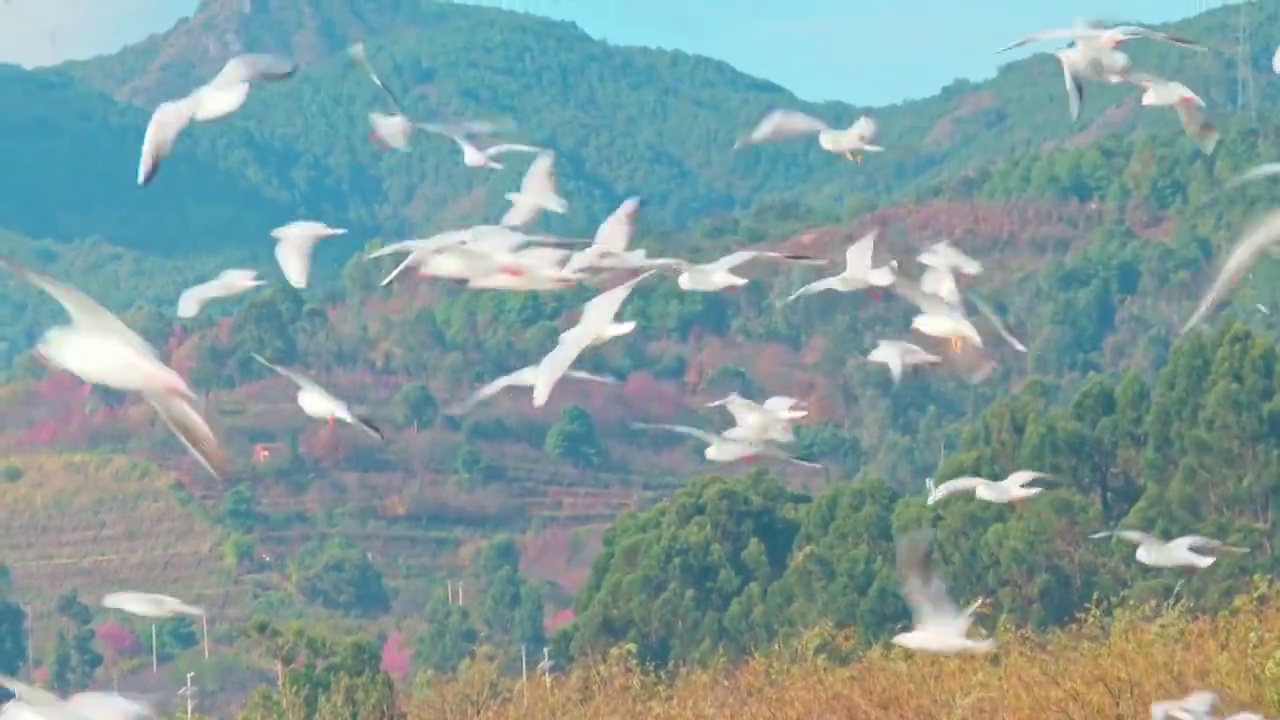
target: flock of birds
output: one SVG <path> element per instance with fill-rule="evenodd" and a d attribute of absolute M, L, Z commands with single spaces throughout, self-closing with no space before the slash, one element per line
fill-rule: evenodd
<path fill-rule="evenodd" d="M 616 318 L 633 288 L 660 273 L 675 274 L 677 287 L 688 292 L 713 292 L 741 287 L 750 281 L 739 270 L 754 259 L 817 266 L 830 261 L 806 255 L 755 249 L 740 250 L 708 262 L 649 257 L 645 250 L 629 248 L 640 198 L 627 198 L 601 225 L 590 241 L 527 232 L 543 212 L 566 214 L 569 203 L 557 192 L 553 150 L 522 144 L 477 145 L 473 137 L 497 133 L 504 125 L 488 121 L 425 123 L 412 121 L 371 64 L 362 43 L 348 49 L 352 59 L 384 93 L 394 112 L 369 112 L 371 138 L 398 152 L 410 152 L 416 130 L 451 139 L 461 150 L 465 166 L 501 169 L 498 157 L 516 152 L 534 155 L 518 189 L 506 195 L 510 205 L 496 225 L 478 225 L 387 245 L 367 257 L 405 256 L 381 284 L 385 286 L 410 269 L 418 276 L 460 280 L 467 288 L 512 291 L 551 290 L 598 283 L 622 270 L 639 273 L 586 302 L 578 319 L 543 358 L 481 387 L 447 412 L 464 413 L 507 387 L 531 387 L 533 407 L 541 407 L 564 376 L 605 383 L 617 381 L 572 368 L 584 351 L 632 333 L 637 323 Z M 1 264 L 63 305 L 71 323 L 51 328 L 39 340 L 35 350 L 45 362 L 91 383 L 141 395 L 205 469 L 217 477 L 226 469 L 226 453 L 193 402 L 197 395 L 142 337 L 76 287 L 2 259 Z M 971 305 L 1016 352 L 1028 351 L 983 301 L 960 290 L 958 278 L 981 275 L 983 264 L 943 240 L 918 254 L 919 276 L 906 278 L 896 260 L 875 264 L 875 231 L 848 247 L 842 272 L 807 284 L 781 302 L 785 304 L 816 293 L 890 289 L 917 308 L 910 328 L 941 344 L 935 353 L 907 340 L 880 340 L 867 359 L 885 366 L 896 384 L 909 368 L 940 364 L 946 354 L 985 344 L 966 306 Z M 1140 27 L 1078 23 L 1075 27 L 1034 34 L 1004 49 L 1048 39 L 1071 39 L 1072 45 L 1056 53 L 1065 75 L 1071 118 L 1076 119 L 1087 82 L 1129 83 L 1143 87 L 1142 105 L 1175 108 L 1185 129 L 1205 153 L 1212 153 L 1219 135 L 1202 111 L 1204 102 L 1185 85 L 1137 71 L 1119 44 L 1144 37 L 1204 51 L 1190 40 Z M 254 84 L 291 78 L 297 70 L 290 60 L 275 55 L 247 54 L 232 58 L 213 79 L 181 98 L 160 103 L 146 128 L 137 175 L 139 187 L 151 184 L 186 126 L 226 117 L 243 106 Z M 897 564 L 902 594 L 913 613 L 913 626 L 892 639 L 900 647 L 932 653 L 985 652 L 997 647 L 994 639 L 967 637 L 979 601 L 962 610 L 950 596 L 931 559 L 931 530 L 921 530 L 898 539 Z M 721 433 L 683 425 L 634 423 L 635 427 L 661 429 L 694 437 L 706 444 L 705 459 L 722 463 L 772 457 L 814 467 L 783 449 L 795 439 L 791 424 L 808 413 L 795 398 L 776 396 L 759 403 L 735 393 L 709 405 L 726 408 L 735 424 Z M 816 134 L 820 148 L 861 163 L 865 153 L 878 153 L 876 122 L 865 115 L 843 130 L 806 114 L 782 109 L 769 112 L 734 148 Z M 82 693 L 64 700 L 12 679 L 0 678 L 18 697 L 0 710 L 5 720 L 128 719 L 146 714 L 145 706 L 108 693 Z M 1136 561 L 1153 567 L 1201 569 L 1216 559 L 1196 551 L 1247 551 L 1194 534 L 1167 541 L 1133 530 L 1112 530 L 1091 537 L 1115 536 L 1137 544 Z M 307 288 L 312 249 L 318 241 L 348 232 L 314 220 L 297 220 L 271 231 L 280 272 L 293 288 Z M 1274 249 L 1280 236 L 1280 210 L 1274 210 L 1243 236 L 1184 331 L 1201 319 L 1263 249 Z M 1047 474 L 1021 469 L 1000 482 L 965 476 L 936 485 L 928 479 L 928 505 L 965 491 L 986 502 L 1020 504 L 1043 490 L 1030 484 Z M 298 406 L 311 418 L 350 423 L 381 440 L 382 431 L 312 379 L 255 354 L 254 358 L 296 384 Z M 180 294 L 177 316 L 193 318 L 211 301 L 241 294 L 265 283 L 254 270 L 231 269 Z M 203 615 L 203 611 L 169 596 L 133 592 L 108 595 L 103 604 L 142 616 Z M 1183 699 L 1152 704 L 1152 718 L 1209 718 L 1216 697 L 1202 690 Z M 1280 173 L 1279 163 L 1252 170 L 1242 180 Z M 1238 712 L 1236 720 L 1261 716 Z M 576 251 L 561 246 L 587 243 Z"/>

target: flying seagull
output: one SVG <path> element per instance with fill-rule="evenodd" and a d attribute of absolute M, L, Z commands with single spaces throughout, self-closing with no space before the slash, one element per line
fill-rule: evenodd
<path fill-rule="evenodd" d="M 971 639 L 967 637 L 973 614 L 982 603 L 981 599 L 962 610 L 948 594 L 944 582 L 930 561 L 933 532 L 926 529 L 914 531 L 898 539 L 896 543 L 896 567 L 900 585 L 900 593 L 912 612 L 913 626 L 911 630 L 897 634 L 892 640 L 894 644 L 908 649 L 940 654 L 953 654 L 961 652 L 987 652 L 997 647 L 993 639 Z"/>
<path fill-rule="evenodd" d="M 181 318 L 193 318 L 198 315 L 206 303 L 214 299 L 230 297 L 246 292 L 258 286 L 263 285 L 266 281 L 258 279 L 256 270 L 230 269 L 223 271 L 213 279 L 186 289 L 180 294 L 177 304 L 177 316 Z"/>
<path fill-rule="evenodd" d="M 155 349 L 113 314 L 77 288 L 29 270 L 15 263 L 0 259 L 0 266 L 6 267 L 22 279 L 46 292 L 67 311 L 72 324 L 49 328 L 38 342 L 36 350 L 48 363 L 75 375 L 87 383 L 103 385 L 120 391 L 140 393 L 197 461 L 215 477 L 221 477 L 218 469 L 226 464 L 226 457 L 218 440 L 206 421 L 192 405 L 195 395 L 181 376 L 161 361 Z"/>
<path fill-rule="evenodd" d="M 272 364 L 256 353 L 251 353 L 256 360 L 294 382 L 298 387 L 297 402 L 305 414 L 314 418 L 327 420 L 331 425 L 338 420 L 357 426 L 376 439 L 383 440 L 383 435 L 379 428 L 366 419 L 354 414 L 345 402 L 335 397 L 306 375 Z"/>
<path fill-rule="evenodd" d="M 1239 547 L 1226 544 L 1219 540 L 1197 535 L 1185 535 L 1166 542 L 1154 536 L 1141 531 L 1120 529 L 1095 533 L 1089 536 L 1092 539 L 1115 536 L 1137 544 L 1135 557 L 1141 564 L 1160 568 L 1183 567 L 1189 572 L 1209 567 L 1216 561 L 1217 557 L 1199 554 L 1196 550 L 1223 551 L 1241 553 L 1249 552 L 1248 548 Z"/>
<path fill-rule="evenodd" d="M 737 440 L 686 425 L 637 423 L 633 422 L 630 427 L 638 429 L 663 429 L 696 438 L 707 444 L 703 454 L 707 460 L 719 463 L 727 463 L 739 461 L 753 462 L 766 457 L 786 460 L 792 463 L 813 468 L 822 468 L 822 465 L 801 459 L 791 455 L 769 442 L 761 440 Z"/>
<path fill-rule="evenodd" d="M 787 140 L 817 134 L 819 146 L 826 151 L 844 155 L 847 159 L 861 163 L 863 152 L 882 152 L 883 148 L 872 143 L 878 130 L 876 122 L 868 116 L 861 116 L 846 129 L 831 128 L 825 121 L 798 111 L 777 109 L 766 114 L 749 134 L 735 143 L 734 148 L 736 150 L 746 145 Z"/>

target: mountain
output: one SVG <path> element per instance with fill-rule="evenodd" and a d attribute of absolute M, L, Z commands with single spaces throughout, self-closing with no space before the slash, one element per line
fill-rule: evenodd
<path fill-rule="evenodd" d="M 115 553 L 108 572 L 68 577 L 75 558 L 113 554 L 76 527 L 62 543 L 0 537 L 18 594 L 44 607 L 70 582 L 94 593 L 119 580 L 217 602 L 219 623 L 264 613 L 367 629 L 382 615 L 421 635 L 429 667 L 453 670 L 480 630 L 537 647 L 541 618 L 573 607 L 587 628 L 555 645 L 583 653 L 630 641 L 649 659 L 678 662 L 765 645 L 811 621 L 888 630 L 899 621 L 888 571 L 889 535 L 901 521 L 932 522 L 919 500 L 920 479 L 1042 465 L 1064 478 L 1046 509 L 1007 519 L 1002 508 L 939 510 L 956 559 L 980 558 L 956 585 L 977 594 L 1000 586 L 1001 611 L 1036 628 L 1065 622 L 1097 593 L 1111 599 L 1130 568 L 1076 537 L 1086 525 L 1159 522 L 1162 533 L 1195 530 L 1264 541 L 1265 499 L 1215 492 L 1212 517 L 1196 499 L 1215 462 L 1257 480 L 1274 476 L 1270 455 L 1249 449 L 1274 440 L 1275 331 L 1259 307 L 1280 307 L 1276 269 L 1263 264 L 1213 318 L 1217 328 L 1179 341 L 1175 330 L 1205 286 L 1213 259 L 1274 195 L 1266 184 L 1219 194 L 1220 183 L 1248 165 L 1280 154 L 1280 124 L 1222 113 L 1223 139 L 1213 157 L 1202 157 L 1165 112 L 1132 107 L 1132 89 L 1097 87 L 1079 129 L 1067 126 L 1058 70 L 1045 56 L 1013 63 L 987 84 L 957 83 L 932 99 L 876 110 L 891 150 L 858 166 L 805 145 L 728 151 L 734 137 L 770 106 L 794 104 L 789 93 L 704 58 L 601 44 L 570 25 L 481 8 L 406 2 L 376 13 L 335 1 L 253 6 L 253 16 L 208 1 L 191 21 L 110 57 L 9 78 L 12 89 L 47 87 L 48 126 L 135 136 L 99 172 L 122 175 L 77 197 L 90 221 L 124 202 L 155 204 L 90 241 L 81 214 L 67 212 L 68 230 L 23 229 L 0 237 L 6 252 L 77 283 L 123 312 L 201 392 L 234 461 L 229 483 L 201 474 L 143 403 L 83 386 L 21 359 L 0 391 L 0 477 L 42 506 L 38 526 L 74 495 L 78 522 L 99 528 L 131 522 L 142 499 L 94 504 L 99 489 L 145 477 L 161 511 L 194 516 L 190 539 L 169 524 L 162 542 L 189 558 L 180 574 Z M 461 418 L 440 411 L 478 386 L 544 356 L 593 289 L 543 293 L 463 292 L 449 283 L 410 277 L 381 288 L 388 265 L 352 253 L 357 243 L 494 216 L 524 167 L 488 174 L 464 168 L 449 142 L 423 136 L 411 154 L 378 156 L 365 142 L 365 112 L 379 107 L 377 91 L 339 51 L 357 37 L 423 116 L 514 118 L 521 138 L 555 146 L 570 212 L 545 227 L 585 233 L 625 194 L 643 195 L 636 245 L 699 259 L 745 244 L 821 255 L 841 264 L 847 243 L 875 229 L 879 254 L 914 277 L 921 247 L 948 238 L 987 266 L 965 289 L 986 299 L 1031 351 L 1018 353 L 980 320 L 986 345 L 959 347 L 907 334 L 913 311 L 896 297 L 826 294 L 778 304 L 820 269 L 760 266 L 737 293 L 682 293 L 662 274 L 642 284 L 622 309 L 637 332 L 584 354 L 582 369 L 619 378 L 618 384 L 565 382 L 541 411 L 529 407 L 527 390 L 510 390 Z M 225 33 L 298 56 L 306 65 L 293 81 L 259 88 L 235 118 L 191 130 L 152 187 L 139 191 L 129 183 L 145 112 L 106 96 L 150 104 L 217 71 Z M 629 427 L 634 420 L 725 427 L 726 414 L 705 404 L 728 393 L 797 395 L 810 406 L 792 449 L 827 470 L 784 467 L 738 481 L 688 479 L 712 470 L 699 445 Z M 278 282 L 266 230 L 299 214 L 351 227 L 353 237 L 320 248 L 330 273 L 301 293 Z M 384 427 L 385 443 L 301 415 L 293 386 L 262 370 L 251 351 L 311 374 Z M 177 324 L 170 306 L 182 283 L 233 259 L 254 262 L 275 284 Z M 1226 55 L 1137 46 L 1133 53 L 1220 103 L 1230 93 Z M 38 292 L 6 286 L 0 314 L 14 358 L 61 312 Z M 945 361 L 893 384 L 882 367 L 863 361 L 877 339 L 912 337 Z M 205 224 L 204 203 L 225 210 L 225 237 L 165 243 L 165 223 Z M 1221 44 L 1234 16 L 1224 9 L 1175 26 Z M 1280 25 L 1276 1 L 1258 6 L 1258 37 Z M 795 104 L 848 120 L 859 108 Z M 461 580 L 484 609 L 452 602 Z M 31 185 L 55 190 L 65 174 L 37 174 Z M 103 154 L 96 141 L 74 146 L 84 163 Z M 1145 585 L 1143 597 L 1167 597 L 1173 583 Z M 1272 556 L 1258 550 L 1244 567 L 1261 572 Z M 779 608 L 804 607 L 796 623 L 779 622 Z M 665 626 L 700 628 L 675 642 Z M 1195 595 L 1220 607 L 1227 590 Z M 1259 107 L 1274 106 L 1260 75 Z M 59 476 L 45 494 L 41 474 Z"/>

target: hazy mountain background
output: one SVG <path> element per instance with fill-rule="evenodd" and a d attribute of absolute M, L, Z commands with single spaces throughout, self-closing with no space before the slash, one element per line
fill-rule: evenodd
<path fill-rule="evenodd" d="M 237 464 L 226 484 L 201 475 L 143 406 L 46 372 L 27 351 L 61 309 L 31 289 L 0 279 L 0 403 L 5 496 L 36 508 L 1 525 L 0 548 L 16 597 L 37 607 L 37 666 L 53 655 L 53 597 L 71 587 L 88 597 L 123 584 L 179 593 L 216 609 L 219 644 L 237 645 L 232 619 L 310 617 L 344 630 L 454 633 L 419 640 L 416 663 L 450 671 L 479 628 L 504 641 L 539 641 L 574 614 L 584 620 L 555 641 L 559 652 L 574 656 L 630 641 L 653 663 L 704 661 L 720 650 L 738 654 L 805 623 L 827 620 L 877 638 L 903 613 L 892 590 L 890 528 L 921 518 L 920 479 L 1037 465 L 1072 478 L 1046 509 L 1012 519 L 990 508 L 946 512 L 959 552 L 981 558 L 956 587 L 1005 586 L 998 605 L 1015 621 L 1046 628 L 1127 585 L 1131 568 L 1074 537 L 1085 527 L 1160 516 L 1155 503 L 1181 498 L 1161 522 L 1269 543 L 1274 452 L 1249 450 L 1277 440 L 1274 324 L 1255 307 L 1279 307 L 1275 268 L 1261 265 L 1211 332 L 1178 343 L 1175 331 L 1206 284 L 1215 256 L 1276 193 L 1266 183 L 1218 198 L 1213 189 L 1249 165 L 1276 157 L 1280 83 L 1268 67 L 1280 29 L 1280 1 L 1255 6 L 1249 103 L 1237 108 L 1234 11 L 1224 8 L 1173 26 L 1214 48 L 1205 54 L 1134 41 L 1134 59 L 1197 90 L 1224 133 L 1215 156 L 1201 157 L 1168 111 L 1139 107 L 1133 88 L 1089 86 L 1080 122 L 1069 123 L 1060 69 L 1050 54 L 1012 63 L 987 83 L 956 82 L 932 98 L 879 108 L 801 103 L 785 89 L 688 53 L 608 46 L 570 24 L 486 8 L 407 0 L 270 3 L 206 0 L 191 19 L 112 55 L 35 71 L 0 67 L 0 148 L 9 180 L 0 199 L 0 252 L 82 286 L 146 335 L 203 391 Z M 845 244 L 878 227 L 884 254 L 902 258 L 947 237 L 987 264 L 971 287 L 993 302 L 1032 351 L 1019 355 L 994 340 L 896 386 L 862 359 L 879 338 L 900 337 L 911 315 L 900 300 L 824 296 L 776 307 L 812 271 L 762 268 L 740 293 L 680 294 L 667 279 L 640 288 L 623 313 L 641 321 L 636 335 L 584 357 L 585 367 L 624 379 L 615 387 L 566 383 L 541 412 L 516 390 L 460 419 L 438 412 L 477 385 L 540 358 L 590 290 L 544 293 L 461 292 L 447 283 L 413 279 L 378 287 L 390 266 L 361 257 L 374 244 L 496 219 L 527 165 L 513 158 L 502 172 L 467 169 L 451 141 L 422 135 L 408 154 L 379 152 L 368 139 L 367 112 L 385 109 L 378 91 L 343 52 L 352 41 L 365 41 L 372 59 L 418 119 L 501 118 L 518 125 L 506 139 L 552 147 L 569 212 L 538 227 L 585 237 L 627 195 L 643 198 L 636 247 L 698 259 L 756 243 L 842 258 Z M 740 481 L 687 479 L 711 471 L 697 447 L 628 429 L 629 420 L 686 421 L 718 427 L 727 420 L 702 405 L 730 391 L 801 396 L 814 408 L 799 434 L 798 451 L 829 466 L 825 473 L 785 467 Z M 138 149 L 151 107 L 213 76 L 228 56 L 247 50 L 289 53 L 303 66 L 291 82 L 260 86 L 232 119 L 188 128 L 151 187 L 134 186 Z M 878 120 L 886 152 L 855 165 L 805 142 L 730 151 L 735 139 L 772 107 L 803 109 L 844 125 L 866 112 Z M 288 390 L 249 359 L 250 350 L 302 369 L 365 406 L 390 433 L 385 445 L 301 417 Z M 312 287 L 298 293 L 281 282 L 268 231 L 300 217 L 351 229 L 319 245 Z M 273 285 L 180 323 L 172 314 L 179 290 L 231 266 L 256 267 Z M 1191 486 L 1205 444 L 1238 453 L 1219 462 L 1249 478 L 1249 493 L 1198 504 Z M 710 597 L 697 588 L 720 570 L 708 559 L 689 576 L 663 575 L 687 547 L 732 549 L 734 580 Z M 439 590 L 464 578 L 480 605 L 464 618 Z M 705 629 L 678 642 L 658 631 L 682 612 Z M 1255 551 L 1237 575 L 1240 584 L 1275 565 L 1271 552 Z M 807 575 L 795 557 L 807 545 L 823 552 L 823 571 Z M 1204 602 L 1222 602 L 1238 584 L 1205 593 Z M 678 609 L 667 587 L 696 598 Z"/>

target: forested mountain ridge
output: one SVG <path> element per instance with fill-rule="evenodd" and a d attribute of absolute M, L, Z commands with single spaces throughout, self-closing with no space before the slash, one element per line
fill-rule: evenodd
<path fill-rule="evenodd" d="M 567 23 L 474 6 L 412 0 L 371 8 L 345 0 L 314 0 L 288 5 L 254 3 L 247 15 L 239 1 L 208 0 L 192 19 L 115 55 L 61 66 L 101 90 L 146 107 L 185 91 L 215 73 L 226 56 L 245 49 L 290 52 L 305 64 L 295 82 L 263 88 L 244 113 L 219 130 L 233 169 L 252 175 L 270 197 L 298 202 L 298 212 L 340 215 L 369 232 L 396 235 L 492 215 L 500 206 L 501 193 L 519 176 L 513 169 L 487 177 L 459 166 L 456 147 L 440 138 L 420 138 L 414 153 L 378 158 L 365 141 L 367 111 L 381 107 L 377 92 L 340 52 L 350 41 L 364 40 L 389 81 L 407 97 L 410 113 L 426 117 L 500 116 L 518 122 L 517 138 L 558 148 L 562 181 L 574 210 L 551 227 L 584 231 L 629 194 L 645 196 L 654 226 L 679 231 L 692 220 L 744 208 L 771 195 L 813 196 L 840 204 L 852 197 L 884 199 L 925 180 L 992 163 L 1020 151 L 1084 145 L 1101 136 L 1177 125 L 1172 112 L 1139 107 L 1134 87 L 1090 85 L 1081 121 L 1071 125 L 1056 60 L 1045 52 L 1004 66 L 996 78 L 979 83 L 957 82 L 933 97 L 883 108 L 801 103 L 780 87 L 736 72 L 724 63 L 675 52 L 608 46 Z M 1211 116 L 1221 119 L 1235 107 L 1235 11 L 1226 7 L 1170 27 L 1214 48 L 1201 53 L 1142 40 L 1131 42 L 1135 63 L 1186 83 L 1206 99 Z M 768 109 L 779 106 L 808 110 L 839 124 L 867 111 L 879 121 L 885 153 L 858 168 L 834 163 L 809 142 L 728 152 L 731 143 Z M 1252 7 L 1254 94 L 1259 110 L 1277 106 L 1280 90 L 1270 78 L 1266 36 L 1280 36 L 1280 2 L 1268 0 Z M 282 151 L 270 160 L 232 150 L 247 137 Z M 326 108 L 324 122 L 293 108 Z"/>
<path fill-rule="evenodd" d="M 1203 288 L 1215 257 L 1275 194 L 1265 183 L 1219 194 L 1221 183 L 1254 162 L 1280 155 L 1276 123 L 1224 118 L 1221 147 L 1207 159 L 1175 127 L 1101 138 L 1077 148 L 1028 141 L 1023 150 L 915 185 L 906 203 L 886 192 L 851 198 L 845 185 L 808 198 L 770 198 L 773 179 L 747 174 L 740 196 L 749 213 L 719 214 L 716 178 L 643 197 L 635 245 L 701 260 L 743 243 L 810 252 L 841 262 L 848 242 L 879 229 L 878 255 L 899 259 L 908 277 L 919 272 L 912 257 L 934 239 L 951 239 L 987 266 L 965 289 L 990 301 L 1031 351 L 1019 354 L 981 325 L 989 346 L 956 352 L 905 333 L 912 309 L 897 296 L 825 295 L 777 303 L 823 269 L 751 268 L 752 282 L 736 293 L 682 293 L 665 274 L 639 286 L 620 316 L 638 321 L 634 335 L 583 355 L 582 368 L 621 379 L 615 386 L 566 382 L 543 410 L 530 409 L 527 390 L 513 389 L 459 418 L 440 411 L 485 382 L 540 358 L 595 288 L 543 293 L 463 292 L 444 281 L 407 277 L 381 288 L 389 264 L 352 251 L 387 225 L 419 223 L 397 209 L 423 173 L 442 173 L 415 208 L 456 200 L 454 177 L 479 186 L 485 175 L 464 174 L 453 146 L 423 137 L 410 155 L 378 157 L 364 143 L 364 108 L 377 102 L 377 90 L 330 47 L 289 84 L 255 89 L 243 116 L 185 138 L 148 195 L 186 161 L 235 158 L 265 203 L 350 216 L 354 237 L 324 249 L 347 265 L 301 293 L 282 285 L 270 257 L 269 223 L 242 238 L 274 285 L 177 323 L 171 305 L 190 263 L 102 245 L 12 242 L 26 261 L 83 286 L 118 311 L 149 295 L 125 318 L 200 390 L 233 459 L 229 483 L 208 480 L 137 399 L 86 388 L 25 358 L 0 392 L 0 479 L 15 505 L 30 508 L 0 542 L 19 596 L 50 616 L 53 595 L 74 586 L 90 595 L 125 580 L 157 590 L 185 591 L 216 609 L 226 645 L 248 614 L 316 619 L 353 632 L 395 626 L 413 639 L 416 666 L 448 673 L 470 657 L 475 643 L 539 646 L 573 608 L 578 624 L 553 641 L 557 658 L 588 657 L 622 647 L 657 665 L 692 663 L 759 650 L 826 621 L 870 643 L 905 618 L 890 575 L 893 530 L 935 523 L 950 545 L 941 554 L 957 594 L 995 593 L 993 609 L 1015 627 L 1054 628 L 1090 608 L 1179 595 L 1216 610 L 1274 567 L 1271 503 L 1277 416 L 1275 326 L 1257 306 L 1280 307 L 1274 263 L 1264 263 L 1201 331 L 1177 341 L 1176 329 Z M 734 389 L 754 397 L 795 394 L 811 404 L 793 449 L 826 465 L 825 471 L 788 467 L 734 481 L 711 476 L 700 445 L 629 428 L 633 420 L 725 427 L 724 411 L 704 405 Z M 369 42 L 375 62 L 410 79 L 444 67 L 411 102 L 463 116 L 524 108 L 534 93 L 484 96 L 458 44 L 426 59 L 405 35 Z M 1118 522 L 1170 534 L 1199 530 L 1255 549 L 1206 573 L 1222 582 L 1188 588 L 1132 565 L 1132 548 L 1082 539 Z M 721 142 L 746 126 L 713 120 L 691 140 L 673 140 L 681 118 L 641 144 L 706 141 L 705 158 L 787 168 L 777 182 L 820 185 L 832 177 L 873 179 L 900 165 L 891 152 L 856 165 L 805 147 L 754 148 L 735 158 Z M 1054 473 L 1060 481 L 1022 514 L 957 497 L 928 510 L 919 494 L 924 476 L 999 475 L 1024 464 Z M 626 189 L 589 168 L 644 168 L 653 157 L 610 156 L 605 139 L 585 152 L 557 146 L 573 225 L 550 226 L 587 233 Z M 368 413 L 387 433 L 384 444 L 301 416 L 293 386 L 264 370 L 248 353 L 303 370 Z M 946 357 L 939 368 L 911 371 L 899 385 L 864 357 L 878 339 L 908 336 Z M 15 358 L 62 311 L 34 290 L 5 288 Z M 522 167 L 491 176 L 467 206 L 421 223 L 463 224 L 492 214 Z M 595 89 L 546 117 L 612 138 L 602 81 Z M 541 36 L 541 21 L 476 8 L 438 9 L 508 23 L 515 50 L 483 79 L 511 78 L 507 63 Z M 686 56 L 608 48 L 558 25 L 609 62 L 665 56 L 674 69 L 726 67 Z M 1064 109 L 1055 67 L 1042 80 L 1055 94 L 1025 120 L 1028 133 Z M 633 183 L 669 189 L 678 166 Z M 524 131 L 571 145 L 575 137 L 522 122 Z M 145 267 L 156 268 L 153 288 L 126 286 Z M 138 534 L 140 516 L 158 528 L 154 538 Z M 292 641 L 255 624 L 261 639 Z M 463 579 L 471 603 L 453 601 Z"/>

